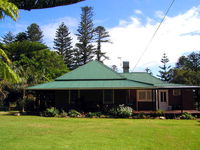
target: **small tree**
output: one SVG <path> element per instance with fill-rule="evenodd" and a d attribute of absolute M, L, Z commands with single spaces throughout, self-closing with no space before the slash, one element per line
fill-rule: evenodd
<path fill-rule="evenodd" d="M 67 27 L 64 23 L 63 21 L 60 26 L 58 28 L 56 32 L 56 38 L 54 40 L 54 48 L 57 50 L 58 54 L 62 55 L 64 59 L 65 63 L 68 67 L 70 70 L 72 67 L 72 45 L 71 47 L 72 42 L 72 38 L 70 37 L 70 33 Z"/>
<path fill-rule="evenodd" d="M 160 69 L 162 69 L 158 72 L 161 73 L 157 76 L 161 78 L 161 80 L 165 81 L 169 81 L 170 79 L 170 70 L 171 66 L 169 66 L 166 64 L 170 61 L 169 60 L 166 54 L 166 53 L 164 53 L 162 59 L 161 60 L 161 64 L 162 62 L 163 66 L 159 66 Z"/>
<path fill-rule="evenodd" d="M 28 40 L 35 42 L 41 42 L 42 44 L 42 41 L 43 35 L 41 30 L 39 26 L 40 25 L 38 25 L 35 23 L 31 24 L 31 25 L 27 27 L 27 31 L 26 31 L 28 38 Z"/>
<path fill-rule="evenodd" d="M 94 55 L 94 45 L 92 43 L 94 39 L 94 27 L 92 18 L 93 16 L 93 11 L 92 7 L 91 7 L 85 6 L 87 7 L 82 7 L 81 21 L 78 28 L 78 34 L 76 34 L 78 38 L 79 42 L 79 43 L 76 44 L 76 46 L 78 49 L 80 56 L 80 64 L 78 65 L 82 65 L 85 64 L 91 60 L 93 60 L 92 59 Z"/>
<path fill-rule="evenodd" d="M 109 34 L 103 26 L 99 26 L 95 28 L 95 32 L 96 38 L 95 36 L 95 41 L 97 44 L 97 48 L 95 52 L 96 56 L 96 59 L 99 61 L 104 61 L 100 59 L 104 58 L 104 60 L 109 58 L 105 55 L 106 53 L 101 51 L 101 47 L 102 43 L 105 43 L 110 42 L 108 38 L 110 37 Z"/>
<path fill-rule="evenodd" d="M 144 70 L 151 75 L 152 75 L 152 73 L 151 69 L 149 69 L 148 67 Z"/>
<path fill-rule="evenodd" d="M 9 31 L 9 32 L 5 34 L 2 38 L 3 43 L 6 44 L 7 44 L 11 43 L 15 41 L 15 37 L 12 32 Z"/>

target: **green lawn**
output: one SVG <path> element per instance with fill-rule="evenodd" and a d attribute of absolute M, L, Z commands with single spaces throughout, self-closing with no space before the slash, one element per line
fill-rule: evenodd
<path fill-rule="evenodd" d="M 9 116 L 5 115 L 0 115 L 0 150 L 58 150 L 128 150 L 200 150 L 200 123 L 196 120 L 147 120 L 125 119 L 106 119 L 64 118 L 48 118 L 33 116 Z"/>

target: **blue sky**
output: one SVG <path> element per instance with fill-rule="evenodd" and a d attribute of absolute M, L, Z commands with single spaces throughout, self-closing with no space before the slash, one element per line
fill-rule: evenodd
<path fill-rule="evenodd" d="M 7 18 L 0 21 L 0 36 L 3 36 L 6 32 L 11 31 L 15 34 L 22 31 L 25 31 L 27 26 L 33 23 L 39 24 L 44 33 L 44 38 L 47 45 L 52 48 L 53 46 L 53 40 L 56 29 L 61 22 L 64 22 L 69 27 L 75 42 L 76 40 L 75 34 L 76 32 L 77 26 L 80 20 L 81 7 L 86 6 L 90 6 L 94 8 L 94 14 L 95 12 L 94 20 L 95 26 L 101 25 L 107 28 L 110 33 L 113 44 L 105 44 L 102 49 L 110 55 L 110 60 L 106 61 L 109 66 L 116 64 L 120 69 L 120 60 L 117 58 L 121 57 L 124 60 L 130 61 L 131 69 L 132 71 L 137 59 L 138 59 L 141 54 L 157 26 L 168 6 L 171 0 L 87 0 L 83 2 L 71 5 L 47 9 L 27 11 L 20 10 L 20 18 L 15 22 Z M 167 17 L 163 25 L 160 29 L 155 39 L 152 43 L 140 62 L 134 71 L 142 71 L 147 67 L 153 70 L 156 74 L 158 66 L 161 65 L 160 60 L 164 52 L 166 52 L 170 60 L 171 64 L 174 64 L 181 55 L 188 52 L 200 50 L 200 0 L 176 0 Z"/>

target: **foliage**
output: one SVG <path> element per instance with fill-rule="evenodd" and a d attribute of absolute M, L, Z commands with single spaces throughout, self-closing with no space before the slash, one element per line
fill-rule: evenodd
<path fill-rule="evenodd" d="M 10 60 L 4 51 L 0 48 L 0 57 L 1 55 L 0 60 L 0 79 L 2 79 L 13 83 L 17 83 L 21 81 L 18 75 L 13 71 L 9 65 L 10 63 L 11 65 L 11 61 Z"/>
<path fill-rule="evenodd" d="M 39 26 L 40 25 L 35 24 L 37 23 L 32 23 L 31 25 L 27 27 L 27 32 L 26 30 L 27 36 L 29 41 L 36 42 L 41 42 L 42 44 L 42 39 L 43 37 L 42 32 Z"/>
<path fill-rule="evenodd" d="M 52 107 L 51 108 L 47 108 L 46 111 L 45 110 L 42 114 L 42 116 L 47 117 L 54 117 L 58 115 L 59 115 L 59 110 L 55 109 L 57 108 Z"/>
<path fill-rule="evenodd" d="M 22 98 L 18 99 L 18 106 L 22 111 L 26 110 L 24 111 L 34 111 L 35 109 L 35 102 L 36 98 L 32 95 L 28 95 Z"/>
<path fill-rule="evenodd" d="M 163 66 L 159 66 L 160 69 L 162 69 L 158 72 L 161 73 L 157 76 L 161 78 L 161 80 L 165 81 L 169 81 L 170 79 L 170 70 L 171 66 L 169 66 L 166 64 L 170 61 L 169 60 L 166 54 L 166 53 L 164 53 L 162 59 L 161 60 L 161 64 L 162 62 Z"/>
<path fill-rule="evenodd" d="M 176 67 L 172 69 L 171 68 L 170 75 L 170 82 L 177 83 L 192 85 L 200 85 L 200 52 L 193 52 L 187 56 L 181 56 L 176 64 Z"/>
<path fill-rule="evenodd" d="M 156 110 L 155 115 L 159 117 L 159 116 L 163 116 L 164 115 L 164 111 L 162 110 Z"/>
<path fill-rule="evenodd" d="M 6 82 L 5 80 L 1 82 L 0 87 L 1 89 L 0 94 L 1 92 L 0 96 L 1 106 L 8 107 L 9 107 L 9 104 L 11 103 L 15 103 L 19 100 L 17 99 L 21 99 L 23 94 L 23 91 L 21 87 L 19 86 L 17 85 L 19 84 L 13 84 L 9 82 Z"/>
<path fill-rule="evenodd" d="M 185 112 L 181 114 L 180 119 L 184 119 L 189 120 L 195 119 L 195 117 L 190 114 L 191 113 Z"/>
<path fill-rule="evenodd" d="M 38 9 L 49 8 L 59 6 L 69 5 L 83 1 L 85 0 L 66 0 L 68 1 L 64 0 L 44 0 L 46 1 L 42 0 L 28 0 L 28 2 L 25 0 L 8 0 L 10 1 L 17 5 L 19 9 L 30 10 L 34 9 Z"/>
<path fill-rule="evenodd" d="M 6 45 L 6 51 L 8 52 L 8 56 L 10 57 L 12 61 L 16 61 L 20 60 L 20 55 L 23 54 L 29 58 L 33 57 L 32 56 L 32 52 L 47 49 L 47 46 L 38 42 L 24 41 L 20 42 L 14 42 L 10 44 Z"/>
<path fill-rule="evenodd" d="M 76 45 L 77 49 L 78 47 L 80 61 L 79 64 L 80 65 L 86 64 L 88 62 L 92 60 L 94 52 L 94 47 L 92 43 L 93 41 L 94 35 L 94 31 L 93 18 L 92 20 L 93 15 L 93 11 L 92 7 L 85 6 L 87 7 L 82 7 L 81 21 L 78 27 L 78 34 L 76 34 L 78 38 L 79 42 Z"/>
<path fill-rule="evenodd" d="M 20 42 L 28 40 L 28 37 L 26 33 L 24 32 L 19 32 L 16 36 L 15 38 L 15 42 Z"/>
<path fill-rule="evenodd" d="M 99 117 L 103 114 L 100 112 L 91 112 L 87 113 L 86 117 L 92 118 L 95 117 Z"/>
<path fill-rule="evenodd" d="M 71 117 L 76 117 L 80 116 L 80 114 L 77 110 L 73 109 L 71 109 L 70 111 L 69 109 L 68 115 Z"/>
<path fill-rule="evenodd" d="M 64 23 L 63 21 L 62 23 L 58 28 L 56 32 L 56 38 L 54 40 L 54 49 L 56 49 L 58 53 L 59 54 L 63 56 L 65 63 L 69 69 L 72 69 L 72 62 L 73 64 L 72 56 L 72 52 L 73 54 L 71 43 L 72 45 L 72 38 L 70 37 L 70 33 L 67 27 Z"/>
<path fill-rule="evenodd" d="M 35 84 L 44 82 L 52 80 L 61 75 L 67 72 L 68 72 L 68 70 L 61 56 L 59 56 L 56 52 L 52 51 L 45 49 L 47 50 L 43 50 L 37 51 L 31 53 L 31 57 L 29 58 L 26 56 L 22 54 L 20 57 L 19 61 L 15 61 L 14 63 L 15 65 L 18 69 L 18 74 L 23 78 L 26 83 L 31 84 Z"/>
<path fill-rule="evenodd" d="M 5 34 L 2 38 L 3 43 L 5 44 L 9 44 L 15 41 L 15 37 L 12 32 L 9 31 L 9 32 Z"/>
<path fill-rule="evenodd" d="M 109 110 L 109 114 L 115 117 L 126 118 L 131 116 L 133 111 L 133 109 L 131 107 L 122 105 L 120 105 L 118 106 L 113 107 Z"/>
<path fill-rule="evenodd" d="M 133 114 L 133 118 L 138 119 L 146 119 L 150 116 L 148 116 L 144 113 L 142 112 L 138 114 Z"/>
<path fill-rule="evenodd" d="M 176 64 L 176 68 L 186 70 L 196 71 L 200 71 L 200 51 L 198 52 L 195 53 L 195 52 L 190 53 L 188 56 L 181 56 Z"/>
<path fill-rule="evenodd" d="M 96 44 L 97 42 L 97 48 L 95 52 L 97 58 L 95 58 L 99 61 L 104 61 L 100 59 L 102 59 L 103 57 L 104 60 L 107 59 L 109 58 L 105 55 L 107 53 L 103 52 L 102 53 L 101 47 L 102 43 L 107 43 L 111 41 L 108 39 L 110 37 L 109 34 L 103 26 L 99 26 L 95 28 L 95 32 L 94 32 L 96 36 L 95 39 Z"/>
<path fill-rule="evenodd" d="M 3 17 L 8 16 L 15 21 L 16 21 L 19 16 L 18 17 L 19 11 L 16 5 L 11 2 L 7 0 L 1 0 L 0 3 L 0 19 L 5 18 Z"/>
<path fill-rule="evenodd" d="M 68 113 L 63 110 L 61 110 L 60 114 L 59 112 L 59 117 L 67 117 L 68 115 Z"/>

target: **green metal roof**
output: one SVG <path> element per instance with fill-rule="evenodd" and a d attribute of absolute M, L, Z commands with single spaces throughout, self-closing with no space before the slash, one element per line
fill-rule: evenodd
<path fill-rule="evenodd" d="M 57 78 L 55 81 L 38 85 L 27 88 L 30 90 L 40 90 L 67 89 L 120 89 L 127 88 L 131 89 L 136 88 L 181 88 L 196 88 L 196 86 L 189 86 L 177 84 L 172 84 L 162 81 L 159 79 L 149 74 L 144 72 L 122 73 L 118 73 L 101 63 L 97 61 L 92 61 L 70 72 L 65 74 L 62 76 Z"/>
<path fill-rule="evenodd" d="M 97 61 L 92 61 L 88 63 L 87 64 L 80 67 L 68 73 L 67 73 L 60 77 L 56 78 L 56 80 L 95 80 L 102 79 L 100 80 L 107 79 L 105 80 L 113 79 L 111 80 L 120 79 L 124 79 L 126 78 L 122 76 L 105 65 Z"/>
<path fill-rule="evenodd" d="M 134 72 L 130 73 L 124 73 L 120 74 L 122 75 L 128 79 L 131 80 L 140 82 L 144 83 L 155 84 L 164 84 L 167 82 L 162 81 L 159 79 L 153 76 L 148 73 L 144 72 Z"/>
<path fill-rule="evenodd" d="M 104 81 L 55 81 L 38 85 L 30 87 L 28 89 L 33 90 L 37 90 L 54 89 L 110 89 L 115 89 L 132 88 L 153 88 L 153 86 L 151 85 L 137 82 L 125 80 L 108 80 Z"/>

